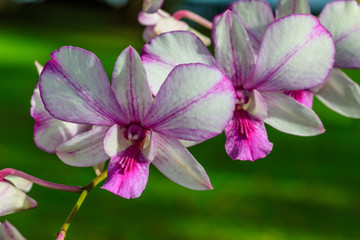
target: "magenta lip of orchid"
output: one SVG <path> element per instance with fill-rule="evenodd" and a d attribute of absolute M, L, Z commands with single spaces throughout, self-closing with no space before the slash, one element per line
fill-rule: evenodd
<path fill-rule="evenodd" d="M 272 145 L 267 138 L 264 122 L 281 131 L 291 134 L 303 136 L 310 136 L 322 133 L 324 129 L 321 122 L 317 116 L 311 109 L 299 104 L 280 91 L 286 91 L 299 90 L 321 84 L 325 81 L 333 65 L 334 59 L 334 44 L 330 34 L 319 22 L 315 17 L 308 15 L 294 15 L 282 18 L 272 23 L 264 29 L 264 36 L 257 52 L 250 43 L 250 39 L 239 18 L 232 11 L 227 11 L 214 22 L 213 39 L 215 50 L 215 60 L 204 45 L 190 33 L 180 32 L 165 33 L 155 38 L 143 47 L 142 54 L 142 60 L 146 69 L 152 91 L 156 94 L 167 73 L 178 64 L 194 62 L 199 62 L 220 68 L 232 82 L 237 92 L 236 109 L 233 118 L 225 130 L 226 140 L 225 147 L 230 158 L 244 160 L 255 160 L 266 156 L 272 150 Z"/>
<path fill-rule="evenodd" d="M 192 189 L 203 190 L 212 188 L 206 172 L 178 140 L 203 141 L 221 133 L 227 124 L 234 109 L 234 89 L 228 79 L 217 68 L 199 63 L 179 65 L 170 72 L 154 100 L 147 81 L 145 70 L 138 54 L 133 48 L 129 47 L 122 52 L 116 62 L 113 73 L 111 85 L 99 60 L 93 53 L 74 47 L 64 47 L 52 53 L 50 61 L 45 65 L 40 77 L 40 94 L 46 110 L 56 119 L 72 123 L 92 125 L 92 129 L 79 134 L 59 145 L 56 149 L 56 153 L 63 162 L 73 166 L 93 166 L 111 158 L 108 168 L 108 179 L 102 187 L 125 198 L 135 198 L 141 195 L 146 185 L 149 172 L 149 164 L 153 163 L 163 174 L 178 184 Z"/>

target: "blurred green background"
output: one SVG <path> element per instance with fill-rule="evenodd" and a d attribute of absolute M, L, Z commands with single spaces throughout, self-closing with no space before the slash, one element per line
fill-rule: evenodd
<path fill-rule="evenodd" d="M 267 240 L 290 239 L 360 239 L 360 196 L 359 192 L 360 146 L 360 121 L 345 118 L 327 109 L 316 100 L 315 107 L 327 130 L 325 134 L 315 137 L 305 138 L 287 135 L 267 127 L 270 141 L 274 142 L 274 149 L 268 157 L 254 162 L 232 161 L 224 152 L 224 134 L 189 149 L 208 172 L 215 190 L 205 192 L 188 190 L 170 181 L 152 166 L 147 187 L 140 198 L 128 201 L 98 188 L 89 195 L 69 229 L 67 239 L 138 240 L 168 239 L 181 240 L 228 240 L 251 239 Z M 31 94 L 39 78 L 33 63 L 36 59 L 45 64 L 52 51 L 66 45 L 78 46 L 93 52 L 99 57 L 106 71 L 110 77 L 117 55 L 130 44 L 140 52 L 143 42 L 141 37 L 142 29 L 135 21 L 141 2 L 134 1 L 122 9 L 114 9 L 102 4 L 83 1 L 66 1 L 60 2 L 48 1 L 40 4 L 29 4 L 0 9 L 0 114 L 1 118 L 0 133 L 0 169 L 8 167 L 16 168 L 43 179 L 65 184 L 84 185 L 96 176 L 91 168 L 76 168 L 65 165 L 54 155 L 43 152 L 36 147 L 32 138 L 34 121 L 29 114 Z M 29 195 L 39 202 L 36 209 L 1 217 L 0 223 L 7 219 L 18 228 L 28 240 L 56 239 L 55 234 L 61 226 L 77 199 L 77 195 L 34 186 Z M 359 83 L 360 70 L 345 71 Z"/>

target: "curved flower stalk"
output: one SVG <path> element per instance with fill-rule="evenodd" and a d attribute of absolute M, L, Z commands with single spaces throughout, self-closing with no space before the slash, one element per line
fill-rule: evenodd
<path fill-rule="evenodd" d="M 321 23 L 332 35 L 334 39 L 336 51 L 334 67 L 326 82 L 321 86 L 315 88 L 285 92 L 301 103 L 312 108 L 313 94 L 328 107 L 334 111 L 344 116 L 352 118 L 360 118 L 360 89 L 359 85 L 350 79 L 340 68 L 345 68 L 349 69 L 360 68 L 360 8 L 358 3 L 354 0 L 345 1 L 339 0 L 326 4 L 319 17 Z M 254 49 L 258 49 L 259 42 L 267 25 L 274 21 L 271 8 L 267 3 L 261 0 L 239 1 L 232 4 L 228 7 L 240 18 L 246 29 Z M 280 0 L 276 8 L 276 19 L 287 15 L 301 13 L 310 14 L 310 8 L 307 0 Z"/>
<path fill-rule="evenodd" d="M 94 157 L 101 146 L 111 158 L 108 168 L 108 178 L 103 188 L 126 198 L 135 198 L 140 196 L 147 183 L 150 162 L 154 164 L 164 175 L 180 185 L 197 190 L 212 189 L 208 176 L 203 168 L 177 139 L 201 141 L 211 138 L 222 132 L 230 118 L 234 108 L 234 90 L 229 80 L 216 68 L 199 63 L 176 66 L 168 76 L 154 100 L 147 81 L 145 70 L 137 53 L 131 46 L 125 49 L 117 59 L 113 72 L 111 85 L 99 60 L 93 53 L 74 47 L 63 47 L 51 54 L 51 59 L 45 66 L 40 77 L 40 91 L 45 107 L 54 118 L 69 122 L 93 125 L 93 129 L 78 135 L 58 147 L 57 154 L 62 161 L 70 165 L 82 167 L 95 165 L 107 160 Z"/>
<path fill-rule="evenodd" d="M 236 104 L 233 118 L 225 129 L 226 139 L 225 149 L 231 158 L 243 160 L 254 160 L 265 157 L 272 150 L 272 144 L 268 140 L 264 122 L 281 131 L 291 134 L 303 136 L 317 135 L 324 131 L 322 123 L 313 111 L 284 94 L 280 90 L 290 91 L 318 85 L 323 83 L 331 70 L 334 59 L 334 44 L 330 35 L 314 16 L 297 15 L 280 19 L 269 25 L 265 32 L 259 52 L 255 54 L 246 32 L 238 18 L 233 12 L 227 10 L 216 22 L 214 27 L 213 38 L 215 49 L 215 60 L 205 46 L 192 34 L 184 32 L 178 32 L 171 34 L 163 34 L 155 38 L 143 48 L 142 60 L 147 71 L 152 90 L 155 95 L 167 73 L 176 65 L 191 62 L 200 62 L 214 66 L 218 66 L 231 80 L 236 90 Z"/>
<path fill-rule="evenodd" d="M 138 17 L 138 22 L 146 27 L 143 33 L 143 39 L 147 42 L 156 36 L 162 33 L 179 30 L 189 31 L 195 33 L 207 46 L 211 45 L 211 40 L 206 36 L 202 34 L 196 30 L 192 28 L 185 22 L 180 20 L 182 18 L 187 17 L 196 22 L 210 29 L 212 28 L 212 23 L 194 13 L 185 10 L 181 10 L 173 14 L 173 16 L 161 9 L 160 9 L 154 13 L 139 12 Z"/>
<path fill-rule="evenodd" d="M 164 0 L 143 0 L 143 4 L 142 11 L 149 13 L 153 13 L 160 9 L 162 7 Z"/>
<path fill-rule="evenodd" d="M 25 240 L 25 239 L 21 234 L 12 224 L 7 221 L 2 222 L 4 223 L 0 223 L 0 239 L 3 240 Z"/>
<path fill-rule="evenodd" d="M 37 206 L 37 202 L 33 199 L 29 197 L 26 193 L 29 192 L 32 186 L 32 182 L 19 177 L 13 176 L 7 176 L 4 180 L 0 180 L 0 216 L 1 216 L 17 212 L 34 208 Z"/>

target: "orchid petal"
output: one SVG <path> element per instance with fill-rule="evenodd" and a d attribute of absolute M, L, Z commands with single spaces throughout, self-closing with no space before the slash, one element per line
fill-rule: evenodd
<path fill-rule="evenodd" d="M 152 104 L 153 98 L 147 81 L 146 74 L 139 55 L 134 48 L 130 46 L 121 53 L 116 61 L 112 77 L 112 88 L 118 101 L 122 111 L 130 122 L 141 122 Z"/>
<path fill-rule="evenodd" d="M 163 4 L 164 0 L 143 0 L 142 12 L 143 11 L 149 13 L 153 13 L 160 9 Z"/>
<path fill-rule="evenodd" d="M 158 21 L 162 19 L 163 18 L 172 16 L 170 14 L 160 9 L 154 13 L 140 12 L 139 11 L 138 17 L 138 21 L 141 25 L 150 26 L 156 25 Z"/>
<path fill-rule="evenodd" d="M 266 157 L 270 152 L 272 150 L 273 144 L 269 142 L 266 130 L 263 121 L 253 116 L 244 110 L 235 111 L 233 118 L 225 129 L 225 134 L 226 138 L 225 147 L 227 153 L 232 159 L 247 160 L 255 161 L 255 160 Z"/>
<path fill-rule="evenodd" d="M 108 168 L 108 175 L 107 179 L 105 183 L 101 188 L 107 190 L 125 198 L 135 198 L 139 197 L 145 188 L 148 180 L 149 168 L 149 161 L 142 155 L 141 150 L 134 146 L 130 146 L 130 147 L 111 158 Z"/>
<path fill-rule="evenodd" d="M 202 166 L 198 163 L 187 149 L 176 139 L 159 134 L 155 132 L 157 143 L 157 154 L 153 162 L 152 162 L 158 169 L 162 173 L 171 180 L 180 185 L 191 189 L 198 190 L 208 190 L 212 189 L 212 187 L 209 178 L 206 173 Z"/>
<path fill-rule="evenodd" d="M 10 183 L 4 181 L 0 181 L 0 216 L 2 216 L 24 210 L 35 208 L 37 205 L 36 201 L 28 196 L 22 191 L 17 188 Z"/>
<path fill-rule="evenodd" d="M 262 94 L 267 104 L 268 110 L 268 116 L 265 120 L 265 122 L 273 127 L 278 130 L 286 133 L 301 136 L 311 136 L 320 134 L 325 131 L 323 126 L 320 120 L 313 110 L 298 102 L 289 96 L 283 93 L 277 92 L 267 92 Z"/>
<path fill-rule="evenodd" d="M 309 15 L 291 15 L 282 18 L 269 25 L 264 35 L 264 37 L 254 70 L 253 78 L 246 82 L 244 86 L 245 89 L 256 89 L 262 91 L 277 91 L 282 90 L 286 91 L 307 89 L 323 83 L 326 79 L 331 70 L 334 60 L 334 44 L 330 34 L 320 23 L 316 17 Z"/>
<path fill-rule="evenodd" d="M 333 37 L 335 44 L 336 49 L 335 62 L 335 67 L 342 68 L 360 68 L 360 4 L 353 0 L 351 1 L 336 1 L 326 4 L 319 17 L 319 19 L 324 26 L 329 30 Z"/>
<path fill-rule="evenodd" d="M 5 221 L 2 225 L 0 222 L 0 239 L 3 240 L 26 240 L 16 228 L 11 224 L 7 221 Z"/>
<path fill-rule="evenodd" d="M 17 188 L 26 193 L 30 191 L 32 187 L 33 183 L 30 181 L 20 177 L 11 175 L 7 175 L 5 178 L 6 180 L 10 182 Z"/>
<path fill-rule="evenodd" d="M 234 109 L 235 103 L 234 89 L 230 81 L 216 68 L 199 63 L 197 64 L 185 64 L 175 67 L 161 87 L 150 110 L 143 123 L 144 127 L 163 134 L 169 136 L 180 139 L 196 141 L 205 140 L 215 136 L 222 132 L 230 118 Z"/>
<path fill-rule="evenodd" d="M 74 136 L 82 132 L 89 130 L 90 126 L 88 125 L 71 123 L 58 120 L 54 118 L 48 113 L 43 104 L 38 87 L 36 87 L 32 96 L 31 101 L 31 116 L 35 119 L 34 134 L 34 140 L 37 146 L 41 149 L 47 152 L 54 153 L 57 147 L 64 142 L 70 139 Z"/>
<path fill-rule="evenodd" d="M 215 57 L 220 67 L 233 83 L 235 87 L 241 87 L 250 76 L 252 73 L 253 68 L 255 64 L 255 57 L 246 31 L 235 14 L 228 10 L 221 17 L 214 27 L 214 35 Z"/>
<path fill-rule="evenodd" d="M 84 167 L 93 166 L 105 161 L 108 157 L 104 150 L 103 140 L 106 134 L 110 127 L 95 127 L 95 128 L 86 132 L 77 135 L 73 138 L 65 142 L 59 146 L 56 150 L 58 157 L 65 163 L 72 166 L 80 167 Z"/>
<path fill-rule="evenodd" d="M 182 139 L 178 140 L 181 142 L 183 146 L 187 148 L 193 146 L 197 145 L 203 142 L 204 141 L 193 141 L 181 140 Z"/>
<path fill-rule="evenodd" d="M 55 51 L 51 54 L 51 59 L 45 66 L 40 77 L 40 91 L 45 107 L 51 115 L 60 120 L 69 122 L 94 125 L 112 125 L 116 123 L 128 124 L 119 107 L 112 91 L 106 74 L 99 60 L 94 54 L 83 49 L 69 46 L 70 47 L 63 47 L 59 50 Z"/>
<path fill-rule="evenodd" d="M 260 0 L 249 0 L 245 1 L 238 1 L 230 4 L 229 9 L 235 13 L 236 13 L 242 23 L 247 31 L 253 48 L 256 53 L 259 51 L 264 32 L 266 28 L 270 23 L 274 21 L 274 18 L 272 10 L 270 6 L 267 2 Z"/>
<path fill-rule="evenodd" d="M 353 81 L 343 72 L 340 69 L 334 68 L 331 73 L 325 84 L 316 94 L 317 98 L 327 106 L 334 111 L 343 115 L 347 117 L 356 118 L 360 118 L 360 88 L 358 84 Z"/>
<path fill-rule="evenodd" d="M 311 14 L 310 8 L 308 0 L 279 0 L 279 1 L 276 7 L 275 12 L 276 19 L 278 19 L 285 16 L 293 14 Z"/>
<path fill-rule="evenodd" d="M 168 75 L 173 68 L 179 64 L 192 63 L 202 63 L 213 66 L 217 66 L 215 60 L 203 42 L 193 33 L 182 31 L 175 31 L 173 32 L 164 33 L 156 37 L 143 47 L 141 58 L 144 65 L 152 92 L 156 95 Z"/>
<path fill-rule="evenodd" d="M 293 91 L 283 92 L 288 95 L 300 103 L 310 108 L 312 108 L 313 102 L 313 98 L 314 94 L 309 90 L 295 90 L 297 91 Z"/>

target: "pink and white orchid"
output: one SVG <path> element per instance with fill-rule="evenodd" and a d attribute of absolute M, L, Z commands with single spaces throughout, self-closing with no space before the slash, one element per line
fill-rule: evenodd
<path fill-rule="evenodd" d="M 215 51 L 215 59 L 197 37 L 187 32 L 178 32 L 171 34 L 163 34 L 155 38 L 143 48 L 142 58 L 150 83 L 153 93 L 156 94 L 165 76 L 175 65 L 191 62 L 198 62 L 219 67 L 231 80 L 236 90 L 236 105 L 233 118 L 225 129 L 226 139 L 225 149 L 231 158 L 243 160 L 254 160 L 265 157 L 272 150 L 272 144 L 268 140 L 264 122 L 281 131 L 291 134 L 303 136 L 310 136 L 322 133 L 324 129 L 321 122 L 315 113 L 309 108 L 297 102 L 279 91 L 291 91 L 319 85 L 323 83 L 331 70 L 334 59 L 334 44 L 330 34 L 319 22 L 315 17 L 303 15 L 296 15 L 280 19 L 269 25 L 265 32 L 258 51 L 254 51 L 246 31 L 237 16 L 232 11 L 227 11 L 215 21 L 213 36 Z"/>
<path fill-rule="evenodd" d="M 33 199 L 29 197 L 26 193 L 29 192 L 32 186 L 32 182 L 31 182 L 19 177 L 8 175 L 4 180 L 0 180 L 0 216 L 1 216 L 17 212 L 34 208 L 37 206 L 37 202 Z"/>
<path fill-rule="evenodd" d="M 164 175 L 180 185 L 197 190 L 212 189 L 208 176 L 202 167 L 178 140 L 202 141 L 215 136 L 223 131 L 233 112 L 235 97 L 231 82 L 216 68 L 199 63 L 176 66 L 169 74 L 154 100 L 147 81 L 146 74 L 139 55 L 131 46 L 125 49 L 117 59 L 113 72 L 111 85 L 99 60 L 93 53 L 74 47 L 63 47 L 51 54 L 51 60 L 45 65 L 40 77 L 40 91 L 45 107 L 52 116 L 63 121 L 94 126 L 91 130 L 77 135 L 57 148 L 57 154 L 63 162 L 73 166 L 83 167 L 96 165 L 106 160 L 97 158 L 98 148 L 103 147 L 111 159 L 108 169 L 108 178 L 103 188 L 126 198 L 135 198 L 140 196 L 146 185 L 148 178 L 149 164 L 153 163 Z"/>
<path fill-rule="evenodd" d="M 314 88 L 285 92 L 301 103 L 312 108 L 313 94 L 328 107 L 334 111 L 347 117 L 356 118 L 360 118 L 360 89 L 359 85 L 350 79 L 340 68 L 345 68 L 349 69 L 360 68 L 360 5 L 354 0 L 341 0 L 328 3 L 324 8 L 319 17 L 321 24 L 331 33 L 335 43 L 335 47 L 336 51 L 334 67 L 326 81 L 323 85 Z M 228 7 L 240 18 L 248 33 L 251 42 L 256 50 L 264 30 L 274 19 L 271 8 L 265 1 L 259 0 L 247 0 L 233 3 Z M 310 14 L 310 9 L 308 0 L 280 0 L 275 11 L 277 19 L 284 16 L 301 13 Z"/>
<path fill-rule="evenodd" d="M 0 223 L 0 239 L 3 240 L 26 240 L 16 228 L 11 224 L 7 221 L 2 222 L 4 223 Z"/>
<path fill-rule="evenodd" d="M 187 23 L 176 18 L 163 10 L 159 9 L 156 13 L 139 12 L 138 17 L 138 22 L 146 27 L 143 33 L 143 39 L 147 42 L 156 36 L 162 33 L 179 30 L 189 31 L 194 33 L 203 41 L 205 45 L 210 46 L 211 42 L 210 38 L 202 34 L 198 31 L 190 27 Z M 178 13 L 184 12 L 184 10 L 177 12 Z M 205 19 L 201 19 L 202 21 L 206 21 Z M 193 12 L 191 15 L 195 15 Z M 199 16 L 195 19 L 199 19 Z M 190 11 L 185 11 L 188 13 Z"/>

